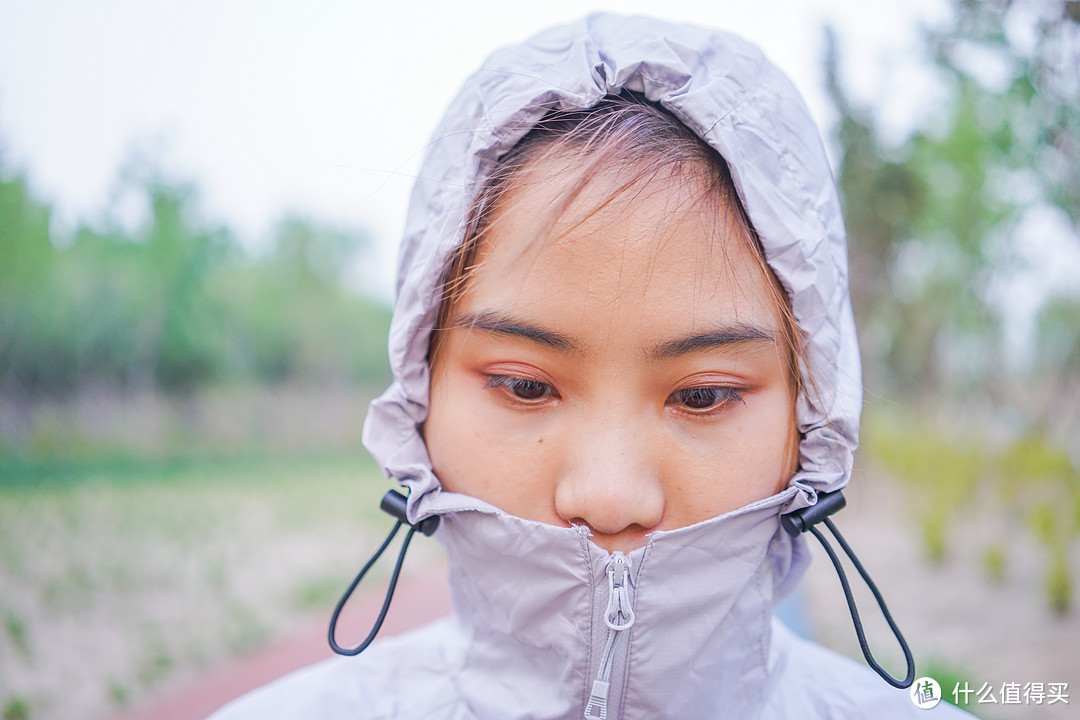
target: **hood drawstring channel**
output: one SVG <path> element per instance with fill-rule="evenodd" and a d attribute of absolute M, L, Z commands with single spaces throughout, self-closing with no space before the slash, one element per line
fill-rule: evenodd
<path fill-rule="evenodd" d="M 810 532 L 826 551 L 840 580 L 861 650 L 868 665 L 889 684 L 898 688 L 907 688 L 913 683 L 916 670 L 913 656 L 903 635 L 888 609 L 881 593 L 855 554 L 829 516 L 841 510 L 847 504 L 840 490 L 828 493 L 819 493 L 816 504 L 781 516 L 781 524 L 790 535 L 796 536 L 803 532 Z M 348 656 L 358 655 L 370 645 L 377 635 L 386 617 L 412 537 L 418 531 L 429 537 L 438 528 L 439 516 L 431 516 L 415 524 L 409 523 L 406 514 L 407 496 L 391 489 L 383 497 L 380 508 L 398 520 L 383 542 L 353 580 L 333 611 L 328 630 L 328 643 L 335 653 Z M 616 641 L 621 633 L 633 627 L 635 619 L 629 596 L 630 562 L 623 552 L 617 551 L 612 555 L 607 568 L 608 584 L 608 603 L 604 617 L 608 630 L 608 638 L 584 714 L 585 720 L 606 720 L 611 675 Z M 341 613 L 355 589 L 392 542 L 402 525 L 409 526 L 395 565 L 381 610 L 366 638 L 354 648 L 343 648 L 336 642 L 336 627 Z M 834 549 L 816 526 L 819 522 L 827 527 L 873 594 L 881 611 L 903 652 L 906 664 L 906 675 L 902 680 L 892 676 L 876 661 L 870 649 L 846 574 Z"/>
<path fill-rule="evenodd" d="M 827 553 L 836 571 L 844 592 L 861 650 L 869 666 L 890 685 L 901 689 L 909 687 L 915 678 L 915 665 L 912 654 L 905 639 L 886 606 L 883 596 L 841 534 L 829 517 L 846 506 L 846 501 L 841 492 L 818 493 L 816 504 L 782 516 L 781 522 L 786 531 L 793 536 L 808 531 L 815 536 Z M 891 675 L 875 660 L 867 642 L 857 607 L 844 570 L 836 553 L 820 530 L 814 526 L 820 522 L 828 528 L 873 594 L 882 613 L 904 653 L 907 673 L 904 679 L 900 680 Z"/>
<path fill-rule="evenodd" d="M 417 530 L 426 536 L 432 536 L 439 524 L 439 516 L 427 517 L 415 525 L 408 522 L 406 513 L 407 501 L 406 496 L 394 490 L 390 490 L 383 497 L 380 504 L 382 510 L 394 517 L 397 521 L 381 545 L 356 576 L 338 603 L 331 617 L 328 632 L 328 641 L 331 648 L 337 654 L 348 656 L 358 655 L 370 645 L 380 630 L 389 608 L 410 542 Z M 403 524 L 409 527 L 398 556 L 381 610 L 368 636 L 358 646 L 351 648 L 343 648 L 336 642 L 336 626 L 340 615 L 348 600 L 365 575 L 380 557 L 392 541 Z"/>
<path fill-rule="evenodd" d="M 596 677 L 593 683 L 589 700 L 584 711 L 584 719 L 589 720 L 606 720 L 611 675 L 616 640 L 620 634 L 634 625 L 635 617 L 630 601 L 628 586 L 630 582 L 630 561 L 621 551 L 616 551 L 611 557 L 607 569 L 609 594 L 604 619 L 608 629 L 608 637 Z"/>

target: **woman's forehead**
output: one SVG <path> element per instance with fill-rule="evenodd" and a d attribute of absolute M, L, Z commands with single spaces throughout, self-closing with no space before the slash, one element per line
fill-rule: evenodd
<path fill-rule="evenodd" d="M 626 172 L 604 171 L 582 185 L 571 170 L 555 167 L 545 176 L 533 173 L 529 181 L 505 194 L 486 231 L 470 287 L 454 312 L 458 318 L 471 313 L 508 313 L 561 326 L 589 318 L 604 319 L 631 329 L 640 325 L 654 327 L 663 322 L 679 332 L 746 321 L 774 332 L 779 319 L 773 294 L 749 241 L 715 212 L 716 204 L 701 201 L 702 183 L 678 175 L 627 182 Z"/>
<path fill-rule="evenodd" d="M 594 168 L 565 158 L 534 162 L 503 195 L 494 210 L 480 252 L 489 257 L 537 254 L 554 251 L 583 256 L 582 261 L 607 255 L 622 258 L 639 251 L 650 257 L 682 253 L 699 256 L 702 261 L 715 253 L 749 244 L 737 236 L 738 228 L 729 227 L 732 215 L 722 199 L 694 172 L 669 169 L 644 171 L 623 163 Z"/>

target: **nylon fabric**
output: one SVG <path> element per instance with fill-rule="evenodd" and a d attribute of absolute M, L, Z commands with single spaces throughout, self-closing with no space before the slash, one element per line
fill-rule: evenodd
<path fill-rule="evenodd" d="M 463 237 L 468 207 L 499 159 L 550 109 L 585 109 L 625 87 L 665 106 L 726 158 L 738 193 L 807 340 L 807 363 L 799 372 L 816 394 L 797 403 L 800 469 L 782 493 L 690 527 L 652 533 L 645 546 L 628 553 L 634 623 L 614 645 L 607 717 L 612 720 L 802 718 L 925 718 L 904 693 L 888 686 L 866 667 L 796 637 L 772 619 L 773 604 L 795 585 L 809 560 L 807 545 L 780 529 L 780 514 L 815 503 L 818 493 L 847 486 L 857 441 L 861 392 L 858 348 L 848 293 L 845 235 L 835 186 L 817 129 L 796 90 L 757 48 L 734 35 L 643 18 L 597 14 L 497 52 L 464 84 L 433 136 L 412 195 L 401 249 L 389 349 L 394 383 L 370 406 L 363 441 L 387 474 L 409 487 L 408 518 L 442 517 L 436 536 L 447 548 L 455 616 L 403 636 L 379 641 L 357 658 L 335 659 L 288 677 L 228 706 L 215 720 L 322 718 L 481 720 L 582 718 L 607 640 L 608 554 L 590 541 L 586 528 L 562 528 L 513 517 L 478 499 L 441 490 L 419 429 L 428 411 L 428 346 L 437 311 L 440 275 L 447 258 Z M 963 714 L 943 704 L 933 714 Z"/>
<path fill-rule="evenodd" d="M 754 46 L 733 35 L 642 18 L 596 14 L 577 24 L 548 31 L 519 46 L 498 51 L 470 78 L 450 106 L 429 147 L 413 193 L 400 256 L 398 286 L 389 344 L 394 383 L 373 405 L 365 424 L 364 442 L 386 472 L 410 487 L 409 520 L 447 511 L 417 426 L 426 418 L 429 381 L 427 351 L 437 308 L 441 267 L 463 237 L 468 207 L 498 160 L 550 109 L 584 109 L 625 87 L 665 106 L 727 159 L 737 191 L 762 242 L 766 257 L 788 294 L 799 326 L 806 332 L 809 366 L 800 370 L 818 396 L 812 404 L 803 396 L 797 409 L 800 433 L 800 470 L 791 483 L 800 490 L 789 510 L 813 504 L 817 492 L 843 488 L 850 478 L 861 397 L 859 354 L 847 286 L 846 244 L 839 203 L 823 146 L 809 112 L 794 87 Z"/>
<path fill-rule="evenodd" d="M 578 720 L 582 717 L 606 641 L 607 553 L 591 542 L 585 529 L 550 526 L 501 513 L 466 511 L 446 515 L 436 535 L 447 547 L 455 615 L 412 633 L 377 642 L 361 656 L 331 660 L 286 677 L 226 707 L 214 720 L 329 718 L 477 720 Z M 804 718 L 925 718 L 903 692 L 890 688 L 864 666 L 795 637 L 771 617 L 776 579 L 789 572 L 791 544 L 780 543 L 779 512 L 798 490 L 788 491 L 719 517 L 681 529 L 654 533 L 646 545 L 629 553 L 635 625 L 613 660 L 608 720 Z M 950 706 L 940 705 L 934 716 L 964 715 Z"/>

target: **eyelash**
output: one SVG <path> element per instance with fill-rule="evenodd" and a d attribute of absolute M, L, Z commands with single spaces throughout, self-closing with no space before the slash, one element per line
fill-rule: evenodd
<path fill-rule="evenodd" d="M 668 398 L 670 402 L 680 405 L 682 410 L 695 415 L 707 415 L 718 411 L 734 403 L 746 404 L 742 394 L 737 388 L 723 386 L 705 386 L 686 388 L 672 393 Z M 707 400 L 708 404 L 698 407 L 688 404 L 688 399 L 699 403 L 702 399 Z"/>
<path fill-rule="evenodd" d="M 514 400 L 522 403 L 535 404 L 550 398 L 557 398 L 558 396 L 555 390 L 551 385 L 534 379 L 502 375 L 489 375 L 484 389 L 500 389 L 510 394 Z M 530 396 L 530 391 L 539 390 L 541 394 L 534 396 Z"/>
<path fill-rule="evenodd" d="M 672 393 L 668 398 L 669 402 L 678 405 L 689 414 L 706 415 L 716 412 L 734 403 L 746 404 L 742 394 L 738 389 L 725 386 L 704 386 L 687 388 Z M 527 404 L 538 404 L 545 400 L 559 398 L 558 393 L 550 384 L 534 379 L 503 375 L 489 375 L 485 384 L 485 389 L 500 389 L 509 394 L 515 401 Z M 701 403 L 704 400 L 707 404 L 696 406 L 689 403 Z"/>

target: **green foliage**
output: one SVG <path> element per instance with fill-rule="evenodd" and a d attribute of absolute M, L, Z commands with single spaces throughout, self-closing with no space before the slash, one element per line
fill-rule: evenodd
<path fill-rule="evenodd" d="M 138 672 L 138 679 L 145 686 L 149 687 L 154 685 L 161 681 L 166 675 L 173 665 L 173 660 L 165 651 L 159 650 L 146 658 Z"/>
<path fill-rule="evenodd" d="M 1050 609 L 1058 614 L 1068 612 L 1073 603 L 1073 582 L 1068 555 L 1080 537 L 1080 526 L 1075 511 L 1080 505 L 1080 472 L 1065 453 L 1043 433 L 1033 431 L 997 448 L 972 434 L 947 430 L 922 417 L 878 410 L 867 415 L 863 446 L 874 461 L 904 485 L 920 526 L 924 550 L 931 561 L 940 562 L 947 556 L 950 526 L 960 513 L 987 512 L 1001 525 L 1023 524 L 1042 547 L 1046 558 L 1044 589 Z M 991 580 L 1003 581 L 1007 559 L 1004 546 L 997 541 L 983 551 L 983 568 Z M 986 497 L 997 500 L 991 508 L 985 505 Z"/>
<path fill-rule="evenodd" d="M 1067 454 L 1049 442 L 1043 434 L 1030 433 L 1008 446 L 1000 457 L 998 481 L 1005 507 L 1020 515 L 1048 553 L 1045 589 L 1051 610 L 1060 614 L 1067 612 L 1072 605 L 1073 581 L 1068 560 L 1070 548 L 1080 536 L 1080 526 L 1073 512 L 1080 504 L 1080 470 L 1074 468 Z"/>
<path fill-rule="evenodd" d="M 987 548 L 984 552 L 982 558 L 984 570 L 987 576 L 992 582 L 999 583 L 1004 582 L 1007 563 L 1007 558 L 1004 548 L 1000 545 L 995 544 Z"/>
<path fill-rule="evenodd" d="M 128 706 L 130 700 L 129 693 L 122 683 L 115 681 L 111 681 L 108 685 L 108 695 L 114 704 L 120 707 Z"/>
<path fill-rule="evenodd" d="M 924 548 L 930 561 L 941 562 L 947 555 L 947 530 L 950 518 L 970 503 L 983 470 L 984 454 L 978 444 L 941 433 L 939 428 L 923 420 L 898 414 L 880 413 L 868 419 L 864 443 L 868 453 L 911 489 L 921 530 Z"/>
<path fill-rule="evenodd" d="M 31 717 L 30 704 L 26 699 L 19 697 L 8 700 L 4 705 L 0 716 L 4 720 L 27 720 Z"/>
<path fill-rule="evenodd" d="M 953 691 L 958 688 L 978 686 L 970 674 L 950 664 L 942 662 L 936 659 L 931 659 L 925 666 L 920 669 L 919 674 L 933 678 L 940 686 L 943 700 L 973 714 L 976 705 L 974 696 L 968 695 L 966 703 L 964 694 L 958 693 L 954 696 Z"/>
<path fill-rule="evenodd" d="M 377 388 L 389 380 L 384 348 L 390 313 L 383 305 L 348 290 L 346 271 L 365 250 L 365 239 L 300 218 L 285 218 L 278 225 L 270 248 L 251 258 L 227 229 L 209 227 L 197 216 L 194 190 L 151 173 L 133 189 L 144 197 L 149 217 L 137 231 L 128 232 L 114 226 L 78 228 L 70 238 L 56 238 L 50 227 L 50 208 L 31 197 L 24 180 L 0 170 L 0 397 L 64 396 L 87 386 L 185 393 L 213 382 L 273 382 L 287 380 L 354 383 Z"/>
<path fill-rule="evenodd" d="M 1035 358 L 1032 372 L 1046 378 L 1046 387 L 1041 404 L 1043 422 L 1047 425 L 1061 425 L 1077 417 L 1078 404 L 1076 400 L 1080 390 L 1080 374 L 1077 370 L 1080 365 L 1080 297 L 1059 296 L 1051 298 L 1040 310 L 1036 320 Z M 1080 523 L 1080 506 L 1078 506 L 1078 523 Z"/>
<path fill-rule="evenodd" d="M 1070 610 L 1072 603 L 1074 582 L 1069 567 L 1066 549 L 1056 545 L 1050 553 L 1050 563 L 1045 582 L 1045 588 L 1050 607 L 1055 613 L 1063 615 Z"/>
<path fill-rule="evenodd" d="M 1000 470 L 1006 476 L 1012 478 L 1022 478 L 1030 482 L 1045 482 L 1057 479 L 1065 479 L 1073 475 L 1073 468 L 1068 456 L 1063 450 L 1048 443 L 1044 435 L 1033 432 L 1021 437 L 1009 445 L 1000 458 Z M 1015 495 L 1019 485 L 1007 485 L 1003 487 L 1010 495 Z"/>
<path fill-rule="evenodd" d="M 4 627 L 8 637 L 15 648 L 24 658 L 29 658 L 31 653 L 26 624 L 23 619 L 11 611 L 7 611 L 4 615 Z"/>
<path fill-rule="evenodd" d="M 1080 474 L 1077 470 L 1080 393 L 1080 298 L 1075 287 L 1044 293 L 1030 328 L 1019 327 L 1013 301 L 1000 291 L 1026 267 L 1024 220 L 1039 214 L 1061 220 L 1062 242 L 1080 242 L 1080 77 L 1080 4 L 1058 0 L 953 0 L 951 20 L 922 32 L 928 102 L 922 118 L 901 141 L 886 141 L 878 110 L 853 102 L 844 88 L 836 40 L 829 35 L 826 65 L 829 93 L 840 117 L 834 135 L 843 154 L 836 174 L 849 234 L 852 300 L 860 330 L 866 383 L 876 394 L 902 398 L 902 411 L 869 417 L 865 444 L 871 456 L 910 491 L 925 553 L 935 562 L 948 556 L 951 526 L 960 512 L 989 513 L 1033 534 L 1047 558 L 1044 588 L 1050 607 L 1061 613 L 1073 602 L 1068 556 L 1080 535 Z M 1003 546 L 994 545 L 983 554 L 984 571 L 993 579 L 1003 579 L 1007 560 Z M 980 417 L 979 428 L 942 427 L 941 417 Z M 999 448 L 977 433 L 1013 438 Z"/>
<path fill-rule="evenodd" d="M 237 655 L 250 651 L 264 643 L 269 637 L 270 629 L 254 609 L 243 605 L 234 603 L 228 607 L 226 615 L 228 620 L 225 641 L 231 652 Z"/>
<path fill-rule="evenodd" d="M 376 388 L 388 380 L 385 339 L 388 332 L 389 310 L 344 291 L 342 271 L 348 258 L 360 251 L 355 237 L 317 227 L 305 221 L 290 217 L 279 224 L 269 253 L 249 265 L 234 265 L 215 277 L 214 292 L 231 298 L 226 316 L 227 334 L 234 339 L 233 358 L 238 370 L 270 382 L 297 378 L 360 382 Z"/>
<path fill-rule="evenodd" d="M 319 609 L 333 606 L 344 590 L 342 579 L 339 575 L 314 579 L 302 586 L 297 588 L 293 602 L 297 610 L 308 612 Z"/>
<path fill-rule="evenodd" d="M 1016 271 L 1021 256 L 1016 233 L 1025 215 L 1034 208 L 1050 208 L 1068 218 L 1076 240 L 1080 210 L 1080 107 L 1076 69 L 1080 54 L 1074 6 L 1061 2 L 955 1 L 951 24 L 925 33 L 925 52 L 941 95 L 926 111 L 926 120 L 899 144 L 885 142 L 876 113 L 850 101 L 839 76 L 840 60 L 832 37 L 827 62 L 828 90 L 841 118 L 834 131 L 843 153 L 837 176 L 849 232 L 853 303 L 862 334 L 868 385 L 924 403 L 991 401 L 1013 404 L 1033 422 L 1044 410 L 1030 392 L 1009 390 L 1031 386 L 1031 377 L 1010 373 L 1001 359 L 1008 354 L 1003 326 L 1007 309 L 994 295 L 994 288 Z M 1080 395 L 1079 363 L 1080 323 L 1076 323 L 1076 296 L 1062 300 L 1073 309 L 1048 316 L 1043 336 L 1057 346 L 1052 370 L 1065 376 L 1057 385 L 1057 396 L 1067 389 L 1075 406 Z M 1018 44 L 1009 39 L 1025 35 L 1030 41 Z"/>

